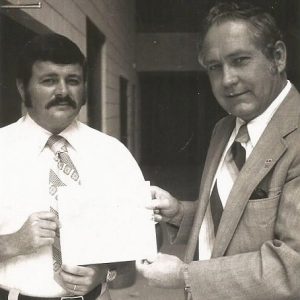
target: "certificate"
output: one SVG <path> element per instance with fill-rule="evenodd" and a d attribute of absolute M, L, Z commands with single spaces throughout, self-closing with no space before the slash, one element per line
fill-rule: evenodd
<path fill-rule="evenodd" d="M 60 235 L 62 258 L 64 264 L 75 265 L 80 265 L 138 260 L 156 256 L 157 251 L 155 229 L 155 224 L 152 218 L 152 211 L 145 209 L 146 202 L 151 201 L 150 187 L 149 182 L 141 181 L 129 190 L 123 187 L 122 190 L 116 189 L 108 191 L 91 191 L 79 186 L 75 188 L 64 187 L 60 188 L 58 200 L 60 227 Z"/>

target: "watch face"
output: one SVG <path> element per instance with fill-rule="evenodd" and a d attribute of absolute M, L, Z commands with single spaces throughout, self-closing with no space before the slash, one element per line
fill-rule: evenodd
<path fill-rule="evenodd" d="M 117 271 L 115 270 L 108 270 L 107 274 L 106 281 L 109 282 L 113 281 L 116 277 L 117 275 Z"/>

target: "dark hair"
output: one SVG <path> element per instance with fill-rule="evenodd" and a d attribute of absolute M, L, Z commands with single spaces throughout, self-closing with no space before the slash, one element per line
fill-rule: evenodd
<path fill-rule="evenodd" d="M 85 81 L 86 75 L 86 63 L 85 58 L 78 46 L 66 37 L 55 33 L 51 33 L 49 34 L 39 35 L 34 38 L 25 44 L 25 45 L 19 56 L 17 66 L 17 73 L 16 77 L 23 82 L 24 86 L 27 86 L 32 74 L 32 68 L 33 64 L 37 61 L 50 61 L 54 63 L 61 64 L 78 64 L 82 66 L 84 79 Z"/>
<path fill-rule="evenodd" d="M 211 26 L 215 24 L 220 24 L 227 21 L 231 21 L 240 20 L 248 22 L 253 28 L 253 30 L 249 29 L 253 32 L 253 40 L 262 51 L 267 58 L 273 59 L 274 47 L 276 42 L 283 39 L 282 34 L 276 23 L 275 18 L 261 7 L 255 6 L 246 2 L 237 2 L 233 1 L 231 2 L 220 2 L 211 8 L 205 20 L 200 33 L 199 48 L 199 60 L 201 64 L 203 64 L 202 60 L 203 52 L 203 45 L 205 37 Z"/>

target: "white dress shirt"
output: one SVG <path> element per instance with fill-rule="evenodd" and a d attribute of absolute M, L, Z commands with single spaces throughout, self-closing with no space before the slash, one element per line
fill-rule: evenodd
<path fill-rule="evenodd" d="M 247 143 L 242 143 L 242 145 L 246 150 L 246 159 L 249 157 L 253 149 L 276 111 L 287 95 L 291 88 L 291 84 L 288 80 L 286 85 L 279 95 L 263 113 L 248 123 L 247 127 L 250 139 Z M 228 150 L 234 141 L 239 129 L 245 122 L 239 118 L 236 119 L 236 124 L 221 158 L 219 164 L 211 189 L 213 188 L 216 178 L 218 178 L 218 191 L 223 207 L 226 207 L 227 199 L 233 185 L 232 178 L 228 173 L 228 169 L 224 165 L 225 156 Z M 199 260 L 205 260 L 210 259 L 211 256 L 215 238 L 213 221 L 212 219 L 210 206 L 209 204 L 199 233 Z"/>
<path fill-rule="evenodd" d="M 40 127 L 27 115 L 15 123 L 0 129 L 0 235 L 12 233 L 20 229 L 31 213 L 42 211 L 49 211 L 51 198 L 48 191 L 49 183 L 49 169 L 53 159 L 53 154 L 49 148 L 45 146 L 51 133 Z M 60 133 L 69 143 L 68 150 L 70 156 L 79 173 L 81 180 L 81 185 L 99 194 L 99 198 L 112 189 L 121 189 L 138 180 L 143 180 L 142 174 L 136 162 L 124 145 L 117 140 L 91 128 L 75 120 L 70 126 Z M 46 246 L 29 255 L 17 256 L 0 263 L 0 285 L 9 288 L 17 288 L 22 294 L 42 297 L 54 297 L 66 295 L 66 291 L 53 280 L 52 255 L 51 246 Z M 103 205 L 103 200 L 99 205 Z"/>

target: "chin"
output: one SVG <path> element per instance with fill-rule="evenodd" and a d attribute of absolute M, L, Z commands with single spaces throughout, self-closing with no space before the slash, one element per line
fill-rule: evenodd
<path fill-rule="evenodd" d="M 233 115 L 240 118 L 245 121 L 249 121 L 255 118 L 256 116 L 255 111 L 251 109 L 247 109 L 243 108 L 244 109 L 235 109 L 230 112 Z"/>
<path fill-rule="evenodd" d="M 59 118 L 54 118 L 56 119 L 52 121 L 53 127 L 52 126 L 53 132 L 54 130 L 57 134 L 57 132 L 61 132 L 62 131 L 72 123 L 74 119 L 74 117 L 69 119 L 63 118 L 65 119 Z"/>
<path fill-rule="evenodd" d="M 246 114 L 248 115 L 237 115 L 237 117 L 239 117 L 241 119 L 246 122 L 250 122 L 251 120 L 256 118 L 256 116 L 254 115 L 250 115 Z"/>
<path fill-rule="evenodd" d="M 78 112 L 74 110 L 71 110 L 67 111 L 57 111 L 53 114 L 52 115 L 53 119 L 58 123 L 65 123 L 72 122 L 73 118 L 74 120 L 78 113 Z"/>

